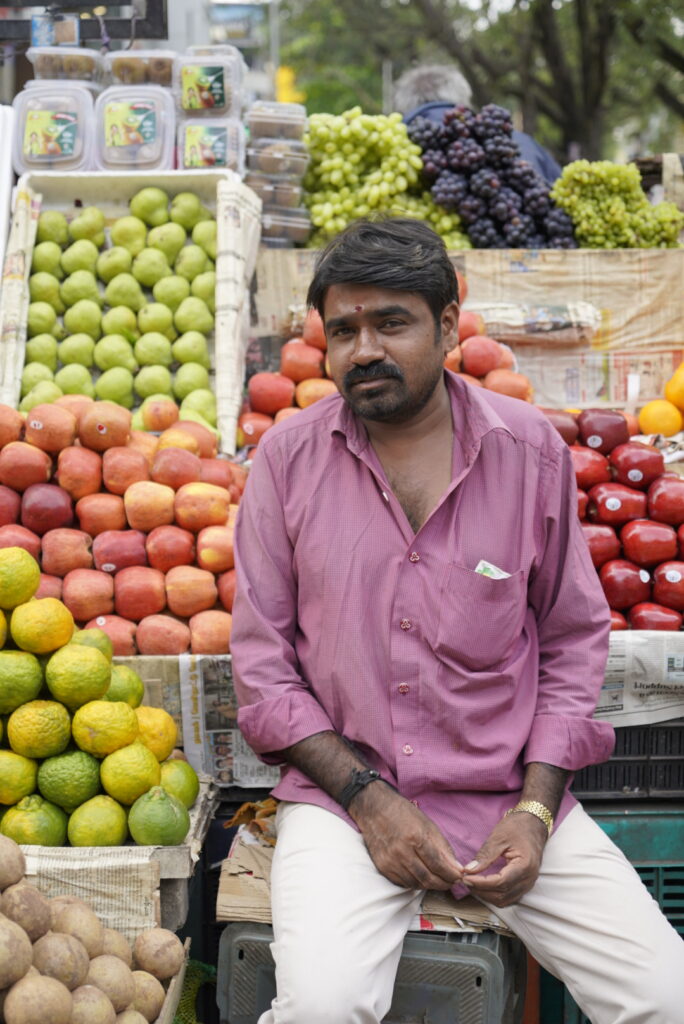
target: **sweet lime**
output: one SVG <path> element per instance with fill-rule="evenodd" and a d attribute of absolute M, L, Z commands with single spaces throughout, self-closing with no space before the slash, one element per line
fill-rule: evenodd
<path fill-rule="evenodd" d="M 12 751 L 0 750 L 0 804 L 12 805 L 35 791 L 38 766 L 35 760 L 27 758 Z"/>
<path fill-rule="evenodd" d="M 161 766 L 161 779 L 160 786 L 183 803 L 186 808 L 192 807 L 196 800 L 199 792 L 199 779 L 193 767 L 184 760 L 166 760 Z"/>
<path fill-rule="evenodd" d="M 69 642 L 74 631 L 74 621 L 71 612 L 57 598 L 45 598 L 21 604 L 13 610 L 10 622 L 10 633 L 17 646 L 23 650 L 36 654 L 45 654 L 56 650 Z"/>
<path fill-rule="evenodd" d="M 43 674 L 41 666 L 36 657 L 29 653 L 21 651 L 0 650 L 0 713 L 5 714 L 10 713 L 23 704 L 36 698 L 40 692 L 43 682 Z"/>
<path fill-rule="evenodd" d="M 72 733 L 74 740 L 79 748 L 98 757 L 104 757 L 122 747 L 132 743 L 138 736 L 138 724 L 135 711 L 124 702 L 111 702 L 104 700 L 94 700 L 84 705 L 76 711 L 72 724 Z"/>
<path fill-rule="evenodd" d="M 0 832 L 20 844 L 30 845 L 61 846 L 65 844 L 67 833 L 67 816 L 62 809 L 35 794 L 24 798 L 6 812 L 0 823 Z"/>
<path fill-rule="evenodd" d="M 89 629 L 76 630 L 72 636 L 70 643 L 88 647 L 92 647 L 97 649 L 107 657 L 108 661 L 112 662 L 113 652 L 113 647 L 112 642 L 108 635 L 102 630 L 98 628 L 87 628 Z"/>
<path fill-rule="evenodd" d="M 139 845 L 164 846 L 178 845 L 183 842 L 190 826 L 189 814 L 185 806 L 175 797 L 158 785 L 137 799 L 129 811 L 128 826 L 132 837 Z"/>
<path fill-rule="evenodd" d="M 128 833 L 126 810 L 109 796 L 99 795 L 83 803 L 71 814 L 68 824 L 68 838 L 72 846 L 82 847 L 87 846 L 117 846 L 125 843 Z"/>
<path fill-rule="evenodd" d="M 103 698 L 109 701 L 122 701 L 128 704 L 133 710 L 141 705 L 144 695 L 144 685 L 139 675 L 130 667 L 123 665 L 112 665 L 111 680 L 109 688 Z"/>
<path fill-rule="evenodd" d="M 47 700 L 34 700 L 20 706 L 10 716 L 7 729 L 10 746 L 17 753 L 30 758 L 47 758 L 65 751 L 71 737 L 71 721 L 67 710 L 61 703 Z"/>
<path fill-rule="evenodd" d="M 10 610 L 29 601 L 35 595 L 40 583 L 40 568 L 35 559 L 21 547 L 8 547 L 0 550 L 0 608 Z"/>
<path fill-rule="evenodd" d="M 158 761 L 161 762 L 167 759 L 176 745 L 177 735 L 177 726 L 170 714 L 163 709 L 146 706 L 140 706 L 134 711 L 137 717 L 141 741 L 154 753 Z"/>
<path fill-rule="evenodd" d="M 48 662 L 45 675 L 48 688 L 55 699 L 62 702 L 72 711 L 91 701 L 99 699 L 105 694 L 110 684 L 111 666 L 105 654 L 93 647 L 76 644 L 72 642 L 62 647 L 54 653 Z"/>
<path fill-rule="evenodd" d="M 44 798 L 70 813 L 80 805 L 100 793 L 100 762 L 90 754 L 80 750 L 71 750 L 46 759 L 39 766 L 37 780 L 38 788 Z"/>
<path fill-rule="evenodd" d="M 667 438 L 681 431 L 684 422 L 681 411 L 673 402 L 663 399 L 656 399 L 645 404 L 638 415 L 639 427 L 643 434 L 661 433 Z"/>
<path fill-rule="evenodd" d="M 103 760 L 101 766 L 101 779 L 103 787 L 111 797 L 123 804 L 130 805 L 151 788 L 160 784 L 161 773 L 159 764 L 153 753 L 140 740 L 114 751 Z"/>

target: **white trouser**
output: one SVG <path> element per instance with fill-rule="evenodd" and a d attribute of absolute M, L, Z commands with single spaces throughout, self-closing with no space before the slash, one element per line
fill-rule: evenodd
<path fill-rule="evenodd" d="M 273 953 L 276 965 L 277 996 L 258 1024 L 378 1024 L 389 1009 L 404 936 L 421 900 L 422 892 L 398 888 L 375 869 L 361 836 L 338 816 L 310 804 L 281 804 L 278 813 L 278 838 L 272 871 Z M 684 942 L 672 928 L 626 858 L 579 805 L 556 830 L 545 848 L 540 875 L 532 890 L 517 905 L 504 909 L 492 908 L 521 939 L 540 964 L 563 981 L 592 1024 L 681 1024 L 684 1020 Z"/>

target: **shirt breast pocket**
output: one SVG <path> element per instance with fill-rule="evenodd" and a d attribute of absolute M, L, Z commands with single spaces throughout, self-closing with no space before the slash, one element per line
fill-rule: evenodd
<path fill-rule="evenodd" d="M 527 607 L 526 573 L 521 569 L 507 578 L 495 579 L 466 568 L 456 563 L 451 563 L 447 569 L 439 598 L 440 606 L 435 651 L 442 661 L 475 671 L 491 670 L 507 658 L 522 630 Z"/>

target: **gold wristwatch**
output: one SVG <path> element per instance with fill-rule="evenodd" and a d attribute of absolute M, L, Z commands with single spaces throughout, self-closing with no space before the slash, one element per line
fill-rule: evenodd
<path fill-rule="evenodd" d="M 549 836 L 551 835 L 554 823 L 554 818 L 550 811 L 545 805 L 538 801 L 523 800 L 507 811 L 503 817 L 506 817 L 512 814 L 524 812 L 530 813 L 540 819 L 545 825 Z"/>

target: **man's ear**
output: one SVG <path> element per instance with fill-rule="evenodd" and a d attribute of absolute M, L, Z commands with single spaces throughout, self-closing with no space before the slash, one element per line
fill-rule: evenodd
<path fill-rule="evenodd" d="M 460 309 L 459 304 L 454 300 L 447 305 L 443 310 L 440 319 L 442 343 L 445 354 L 453 349 L 458 344 L 458 321 Z"/>

